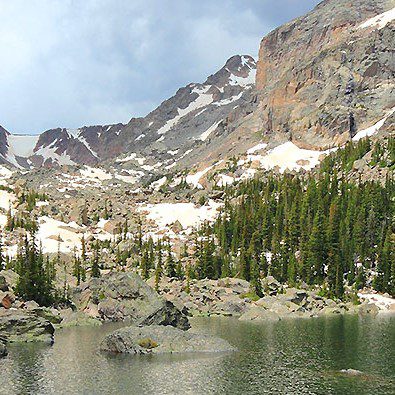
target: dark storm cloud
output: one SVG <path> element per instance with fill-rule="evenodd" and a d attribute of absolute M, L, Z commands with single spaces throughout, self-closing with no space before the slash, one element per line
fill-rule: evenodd
<path fill-rule="evenodd" d="M 201 81 L 221 67 L 228 57 L 238 53 L 257 56 L 260 39 L 272 29 L 312 9 L 319 0 L 193 0 L 136 0 L 132 1 L 88 0 L 0 0 L 0 49 L 1 53 L 0 72 L 0 123 L 12 132 L 25 133 L 37 133 L 56 126 L 77 127 L 84 125 L 118 122 L 126 122 L 133 116 L 144 115 L 182 86 L 193 81 Z"/>

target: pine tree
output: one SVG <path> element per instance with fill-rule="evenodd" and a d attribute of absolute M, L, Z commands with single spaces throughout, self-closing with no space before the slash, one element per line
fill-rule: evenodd
<path fill-rule="evenodd" d="M 148 250 L 145 246 L 141 260 L 141 264 L 140 265 L 142 276 L 144 279 L 148 279 L 149 277 L 149 255 Z"/>
<path fill-rule="evenodd" d="M 160 280 L 162 276 L 163 269 L 162 264 L 162 259 L 158 259 L 158 261 L 155 270 L 155 289 L 158 293 L 159 290 L 159 286 Z"/>
<path fill-rule="evenodd" d="M 3 251 L 2 238 L 0 233 L 0 271 L 5 269 L 5 260 L 3 255 Z"/>
<path fill-rule="evenodd" d="M 93 253 L 91 268 L 91 277 L 95 278 L 99 278 L 101 275 L 99 261 L 99 246 L 97 242 L 96 242 Z"/>
<path fill-rule="evenodd" d="M 251 285 L 253 289 L 253 291 L 257 296 L 262 297 L 263 295 L 260 273 L 258 264 L 256 260 L 252 258 L 251 265 L 251 273 L 250 277 Z"/>
<path fill-rule="evenodd" d="M 325 236 L 324 232 L 323 215 L 322 210 L 318 210 L 315 216 L 311 233 L 308 242 L 307 246 L 307 250 L 305 254 L 306 258 L 306 271 L 307 275 L 305 279 L 310 284 L 316 283 L 321 284 L 323 280 L 324 274 L 324 265 L 326 261 Z"/>
<path fill-rule="evenodd" d="M 39 305 L 48 306 L 53 302 L 53 295 L 54 291 L 53 284 L 53 277 L 47 275 L 45 268 L 43 256 L 41 249 L 38 249 L 35 243 L 34 233 L 30 242 L 26 236 L 23 249 L 18 255 L 18 265 L 17 263 L 19 278 L 16 287 L 16 294 L 26 301 L 32 300 L 36 301 Z"/>
<path fill-rule="evenodd" d="M 166 268 L 166 275 L 171 278 L 174 277 L 176 277 L 177 273 L 176 272 L 176 265 L 171 249 L 171 245 L 172 244 L 168 243 L 167 248 Z"/>

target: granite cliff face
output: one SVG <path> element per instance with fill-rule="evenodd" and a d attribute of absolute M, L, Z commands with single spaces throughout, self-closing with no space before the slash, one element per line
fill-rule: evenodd
<path fill-rule="evenodd" d="M 256 86 L 260 99 L 259 107 L 254 114 L 262 132 L 269 135 L 275 133 L 280 134 L 309 146 L 322 146 L 344 142 L 354 135 L 357 130 L 375 123 L 395 106 L 395 62 L 394 47 L 395 27 L 394 14 L 395 0 L 326 0 L 321 3 L 310 13 L 276 29 L 263 39 L 261 43 L 257 68 Z"/>

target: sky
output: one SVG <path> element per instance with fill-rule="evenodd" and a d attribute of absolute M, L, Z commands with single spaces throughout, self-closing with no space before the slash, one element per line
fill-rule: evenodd
<path fill-rule="evenodd" d="M 76 128 L 87 125 L 127 122 L 133 117 L 143 116 L 175 93 L 177 89 L 191 82 L 201 82 L 222 67 L 228 58 L 236 54 L 249 54 L 257 58 L 260 41 L 265 34 L 280 25 L 311 10 L 320 0 L 208 0 L 0 0 L 0 124 L 12 133 L 36 134 L 54 127 Z"/>

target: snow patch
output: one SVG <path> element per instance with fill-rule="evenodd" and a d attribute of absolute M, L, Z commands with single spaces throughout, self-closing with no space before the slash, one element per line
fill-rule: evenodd
<path fill-rule="evenodd" d="M 12 193 L 7 191 L 1 190 L 0 191 L 0 208 L 1 208 L 7 211 L 9 210 L 10 206 L 12 206 L 16 199 L 15 195 Z"/>
<path fill-rule="evenodd" d="M 196 173 L 192 175 L 188 175 L 186 178 L 186 182 L 194 187 L 194 188 L 203 189 L 203 187 L 199 182 L 202 177 L 215 166 L 209 166 L 203 170 Z"/>
<path fill-rule="evenodd" d="M 205 221 L 214 221 L 218 214 L 218 208 L 222 205 L 210 199 L 207 205 L 199 207 L 195 206 L 193 203 L 164 203 L 156 204 L 142 205 L 137 209 L 141 212 L 147 212 L 147 218 L 154 221 L 161 229 L 164 229 L 178 220 L 184 228 L 194 227 Z"/>
<path fill-rule="evenodd" d="M 301 169 L 310 170 L 320 163 L 320 156 L 329 152 L 330 151 L 318 151 L 302 149 L 298 147 L 293 143 L 289 141 L 270 150 L 267 155 L 248 155 L 247 159 L 251 162 L 258 161 L 263 169 L 269 170 L 279 166 L 279 172 L 283 173 L 286 169 L 299 171 Z"/>
<path fill-rule="evenodd" d="M 262 150 L 266 148 L 268 144 L 264 143 L 260 143 L 251 148 L 247 151 L 247 154 L 252 154 L 258 151 Z"/>
<path fill-rule="evenodd" d="M 380 294 L 366 293 L 358 293 L 358 297 L 376 305 L 381 310 L 389 310 L 394 304 L 395 306 L 395 299 L 390 297 L 384 296 Z"/>
<path fill-rule="evenodd" d="M 199 96 L 193 101 L 184 109 L 177 108 L 178 115 L 171 119 L 166 122 L 157 132 L 159 134 L 165 134 L 170 130 L 185 116 L 191 112 L 203 107 L 207 106 L 213 102 L 213 95 L 205 93 L 210 89 L 210 86 L 204 86 L 201 88 L 195 87 L 192 91 L 192 93 L 197 93 Z"/>
<path fill-rule="evenodd" d="M 255 69 L 251 69 L 247 77 L 240 77 L 233 74 L 230 75 L 229 80 L 229 84 L 233 86 L 236 86 L 247 87 L 252 85 L 255 84 L 256 71 Z"/>
<path fill-rule="evenodd" d="M 156 191 L 160 191 L 159 190 L 167 181 L 167 177 L 165 176 L 156 181 L 151 183 L 151 187 Z"/>
<path fill-rule="evenodd" d="M 221 120 L 214 124 L 204 132 L 200 135 L 199 139 L 203 141 L 204 141 L 209 137 L 212 132 L 214 132 L 222 121 L 223 120 Z"/>
<path fill-rule="evenodd" d="M 353 141 L 357 141 L 363 138 L 371 136 L 378 132 L 381 127 L 383 126 L 386 121 L 395 111 L 395 107 L 389 111 L 385 117 L 372 126 L 358 132 L 352 139 Z"/>
<path fill-rule="evenodd" d="M 99 168 L 94 168 L 87 166 L 85 166 L 85 168 L 80 170 L 80 172 L 83 177 L 90 178 L 95 178 L 101 181 L 108 180 L 113 178 L 112 175 Z"/>
<path fill-rule="evenodd" d="M 358 29 L 364 29 L 369 27 L 373 27 L 379 29 L 380 29 L 384 28 L 387 24 L 395 19 L 395 7 L 390 10 L 374 17 L 369 19 L 360 25 L 359 24 Z"/>
<path fill-rule="evenodd" d="M 222 106 L 230 104 L 235 101 L 239 100 L 242 96 L 243 95 L 243 91 L 236 96 L 233 96 L 229 98 L 221 100 L 213 104 L 216 106 Z"/>

